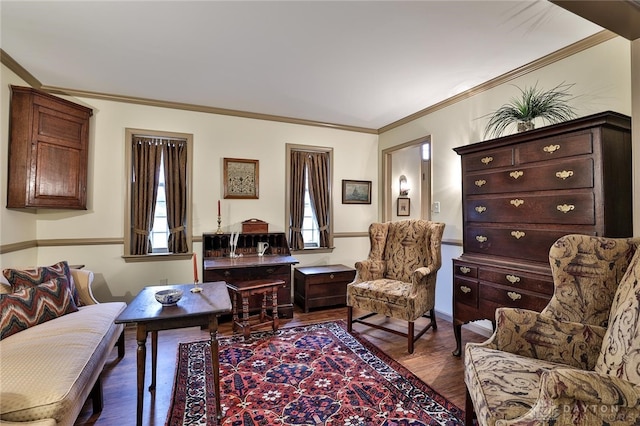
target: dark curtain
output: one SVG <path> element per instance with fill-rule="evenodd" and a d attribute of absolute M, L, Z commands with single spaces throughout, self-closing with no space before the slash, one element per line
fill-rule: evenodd
<path fill-rule="evenodd" d="M 329 176 L 329 154 L 325 152 L 316 152 L 314 153 L 309 153 L 306 159 L 309 191 L 311 207 L 317 219 L 319 230 L 319 239 L 320 247 L 331 247 L 332 243 L 329 239 L 329 225 L 330 199 Z"/>
<path fill-rule="evenodd" d="M 305 174 L 305 159 L 309 154 L 308 152 L 296 151 L 291 151 L 290 199 L 290 218 L 289 241 L 292 249 L 296 250 L 300 250 L 304 249 L 304 243 L 302 235 L 302 228 L 304 217 Z"/>
<path fill-rule="evenodd" d="M 184 253 L 188 252 L 186 231 L 187 209 L 187 146 L 186 141 L 180 140 L 169 140 L 163 142 L 164 167 L 167 215 L 167 220 L 170 233 L 168 241 L 168 251 L 174 253 Z"/>
<path fill-rule="evenodd" d="M 161 148 L 155 139 L 134 136 L 132 150 L 132 210 L 132 216 L 131 255 L 144 255 L 152 251 L 151 241 L 149 236 L 153 225 L 161 162 Z"/>

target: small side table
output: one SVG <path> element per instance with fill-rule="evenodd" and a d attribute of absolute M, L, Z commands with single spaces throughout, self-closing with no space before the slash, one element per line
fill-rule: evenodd
<path fill-rule="evenodd" d="M 278 302 L 277 298 L 278 288 L 285 285 L 285 280 L 275 280 L 264 279 L 260 280 L 243 281 L 236 284 L 232 283 L 227 283 L 227 287 L 232 291 L 233 331 L 241 330 L 246 341 L 250 336 L 251 326 L 257 327 L 270 324 L 274 332 L 278 330 Z M 257 315 L 249 315 L 249 297 L 254 295 L 262 295 L 261 312 Z M 267 300 L 270 296 L 272 304 L 272 311 L 271 315 L 267 315 Z M 238 313 L 238 299 L 240 299 L 242 304 L 242 320 L 241 322 Z M 253 321 L 257 319 L 257 322 Z"/>
<path fill-rule="evenodd" d="M 294 272 L 294 301 L 307 312 L 312 308 L 327 308 L 331 306 L 346 304 L 346 286 L 353 281 L 356 273 L 355 269 L 349 267 L 344 265 L 339 264 L 337 265 L 325 265 L 296 268 Z"/>

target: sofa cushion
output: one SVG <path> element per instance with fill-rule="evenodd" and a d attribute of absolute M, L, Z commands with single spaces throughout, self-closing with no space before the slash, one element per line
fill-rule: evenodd
<path fill-rule="evenodd" d="M 600 354 L 595 369 L 599 373 L 606 374 L 623 379 L 632 383 L 640 383 L 640 322 L 638 321 L 640 308 L 640 249 L 635 254 L 617 289 L 611 309 L 609 325 L 605 334 Z"/>
<path fill-rule="evenodd" d="M 29 421 L 46 418 L 54 418 L 58 425 L 73 425 L 85 402 L 87 393 L 96 381 L 123 328 L 113 321 L 126 306 L 123 302 L 110 302 L 81 307 L 76 312 L 36 326 L 0 341 L 0 352 L 3 358 L 0 367 L 0 418 L 7 421 Z"/>
<path fill-rule="evenodd" d="M 0 295 L 0 339 L 4 339 L 18 332 L 61 316 L 78 310 L 73 300 L 67 278 L 62 276 L 33 287 L 24 288 L 13 293 Z"/>
<path fill-rule="evenodd" d="M 62 261 L 50 266 L 22 270 L 18 269 L 4 269 L 3 274 L 12 286 L 13 291 L 18 291 L 24 288 L 32 287 L 55 278 L 63 276 L 66 277 L 69 283 L 73 297 L 76 306 L 81 306 L 80 298 L 77 290 L 67 261 Z"/>

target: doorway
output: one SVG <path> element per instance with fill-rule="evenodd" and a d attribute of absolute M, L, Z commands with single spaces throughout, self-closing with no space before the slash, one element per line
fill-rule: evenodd
<path fill-rule="evenodd" d="M 383 188 L 382 197 L 382 221 L 393 221 L 405 219 L 420 219 L 431 220 L 431 138 L 428 136 L 386 149 L 382 151 Z M 401 196 L 401 177 L 405 186 L 404 191 Z"/>

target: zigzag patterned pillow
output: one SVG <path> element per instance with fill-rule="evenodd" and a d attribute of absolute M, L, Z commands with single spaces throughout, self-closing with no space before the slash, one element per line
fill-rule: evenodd
<path fill-rule="evenodd" d="M 55 278 L 66 277 L 76 306 L 81 306 L 79 294 L 77 290 L 67 261 L 62 261 L 50 266 L 24 270 L 14 269 L 7 269 L 3 270 L 3 274 L 11 285 L 13 292 L 39 285 Z"/>
<path fill-rule="evenodd" d="M 79 311 L 73 300 L 68 281 L 65 277 L 59 277 L 33 287 L 23 289 L 13 293 L 0 295 L 0 340 L 18 332 L 69 313 Z"/>

